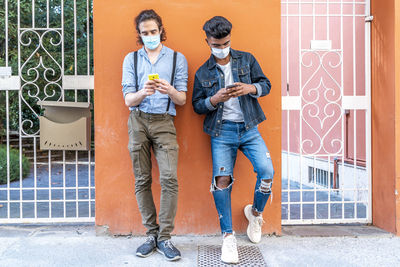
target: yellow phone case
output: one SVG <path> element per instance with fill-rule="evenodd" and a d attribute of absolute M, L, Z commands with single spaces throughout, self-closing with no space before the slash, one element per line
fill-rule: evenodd
<path fill-rule="evenodd" d="M 159 74 L 157 73 L 155 74 L 149 74 L 148 77 L 149 80 L 159 79 Z"/>

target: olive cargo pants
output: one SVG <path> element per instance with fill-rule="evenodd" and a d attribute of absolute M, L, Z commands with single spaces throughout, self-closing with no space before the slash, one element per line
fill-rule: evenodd
<path fill-rule="evenodd" d="M 166 240 L 171 238 L 170 234 L 174 228 L 174 223 L 177 207 L 178 190 L 177 175 L 178 147 L 176 136 L 176 130 L 173 121 L 173 116 L 166 114 L 149 114 L 136 110 L 132 110 L 129 117 L 128 124 L 129 142 L 128 147 L 133 165 L 135 180 L 135 195 L 142 218 L 142 223 L 147 229 L 147 235 L 158 236 L 159 241 Z M 159 167 L 160 177 L 161 192 L 159 216 L 159 225 L 157 222 L 157 216 L 151 188 L 152 180 L 151 148 L 152 148 Z"/>

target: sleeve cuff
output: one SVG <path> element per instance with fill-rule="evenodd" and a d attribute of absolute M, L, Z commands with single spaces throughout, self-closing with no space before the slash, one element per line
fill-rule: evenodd
<path fill-rule="evenodd" d="M 136 92 L 136 88 L 135 87 L 131 87 L 129 86 L 127 87 L 123 87 L 123 96 L 125 99 L 126 94 L 130 93 L 134 93 Z"/>
<path fill-rule="evenodd" d="M 262 92 L 262 88 L 260 84 L 258 83 L 255 83 L 251 85 L 254 85 L 256 87 L 257 91 L 257 93 L 255 94 L 248 94 L 252 97 L 255 98 L 259 98 L 261 96 Z"/>
<path fill-rule="evenodd" d="M 207 97 L 205 100 L 205 104 L 208 109 L 208 110 L 212 111 L 217 109 L 217 107 L 214 107 L 211 103 L 210 98 L 212 97 Z"/>
<path fill-rule="evenodd" d="M 174 85 L 174 87 L 176 90 L 181 92 L 182 91 L 187 92 L 187 87 L 183 84 L 181 85 Z"/>

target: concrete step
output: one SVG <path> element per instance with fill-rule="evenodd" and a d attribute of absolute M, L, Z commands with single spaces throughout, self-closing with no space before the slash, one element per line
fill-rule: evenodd
<path fill-rule="evenodd" d="M 36 157 L 36 161 L 39 162 L 47 162 L 49 158 L 48 155 L 37 155 Z M 62 156 L 55 155 L 53 156 L 52 154 L 51 159 L 52 161 L 57 160 L 62 160 Z M 34 157 L 32 156 L 26 156 L 30 162 L 34 162 Z"/>
<path fill-rule="evenodd" d="M 29 144 L 33 145 L 33 139 L 31 138 L 22 138 L 21 141 L 24 144 Z M 9 139 L 9 143 L 12 144 L 19 144 L 20 142 L 19 138 L 11 138 L 13 139 Z M 7 139 L 6 138 L 2 138 L 0 142 L 1 144 L 5 144 L 7 143 Z M 36 142 L 38 146 L 40 143 L 40 138 L 36 138 Z"/>
<path fill-rule="evenodd" d="M 33 145 L 31 144 L 21 144 L 21 146 L 23 149 L 26 148 L 32 148 L 33 150 Z M 20 145 L 18 144 L 10 144 L 10 147 L 15 149 L 19 149 Z"/>

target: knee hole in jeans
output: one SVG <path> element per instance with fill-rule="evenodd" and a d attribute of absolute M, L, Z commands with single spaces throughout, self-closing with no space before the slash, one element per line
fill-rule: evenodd
<path fill-rule="evenodd" d="M 258 191 L 264 194 L 270 194 L 271 192 L 272 183 L 272 179 L 262 179 L 260 185 L 258 189 Z"/>
<path fill-rule="evenodd" d="M 228 188 L 232 185 L 233 181 L 233 180 L 232 176 L 216 176 L 214 182 L 212 186 L 212 191 L 215 190 L 222 190 Z"/>

